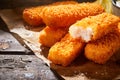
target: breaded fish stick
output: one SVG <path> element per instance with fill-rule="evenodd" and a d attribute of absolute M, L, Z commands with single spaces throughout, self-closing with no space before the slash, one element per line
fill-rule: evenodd
<path fill-rule="evenodd" d="M 101 13 L 104 12 L 103 6 L 102 8 L 99 4 L 91 3 L 80 3 L 82 4 L 77 4 L 63 5 L 48 7 L 44 8 L 43 10 L 43 14 L 42 16 L 44 23 L 50 27 L 60 27 L 65 28 L 63 27 L 68 27 L 74 23 L 78 20 L 79 20 L 85 17 L 92 15 L 96 15 Z"/>
<path fill-rule="evenodd" d="M 120 33 L 120 21 L 118 24 L 118 29 Z"/>
<path fill-rule="evenodd" d="M 96 40 L 97 41 L 90 42 L 86 45 L 85 50 L 85 54 L 86 58 L 88 58 L 90 60 L 94 61 L 96 63 L 103 64 L 107 62 L 110 58 L 120 47 L 120 37 L 119 33 L 110 33 L 100 39 Z"/>
<path fill-rule="evenodd" d="M 86 43 L 81 42 L 80 39 L 74 39 L 68 34 L 66 34 L 64 38 L 61 38 L 63 39 L 59 42 L 58 42 L 50 48 L 48 56 L 48 59 L 52 61 L 52 63 L 57 64 L 64 66 L 68 66 L 80 53 L 83 49 L 85 44 Z"/>
<path fill-rule="evenodd" d="M 120 21 L 119 17 L 113 15 L 108 13 L 104 13 L 94 16 L 90 16 L 81 20 L 77 22 L 71 26 L 70 25 L 69 31 L 70 35 L 74 38 L 78 38 L 81 37 L 83 41 L 87 42 L 98 39 L 107 34 L 110 32 L 114 31 L 117 27 L 119 21 Z"/>
<path fill-rule="evenodd" d="M 65 34 L 69 31 L 65 29 L 58 29 L 52 28 L 47 26 L 47 27 L 44 28 L 40 33 L 39 38 L 39 42 L 43 45 L 47 47 L 51 47 L 53 45 L 57 42 L 61 40 L 61 38 L 65 36 Z"/>
<path fill-rule="evenodd" d="M 50 7 L 51 6 L 63 5 L 68 4 L 66 5 L 71 4 L 76 4 L 79 2 L 73 1 L 62 1 L 60 2 L 56 2 L 49 5 L 41 6 L 34 7 L 30 8 L 26 8 L 23 12 L 23 18 L 29 25 L 36 26 L 40 26 L 38 25 L 43 24 L 42 17 L 41 18 L 42 14 L 41 16 L 42 12 L 42 9 L 48 6 Z"/>
<path fill-rule="evenodd" d="M 43 24 L 42 17 L 41 19 L 42 9 L 45 7 L 43 6 L 37 6 L 39 7 L 26 8 L 23 12 L 23 18 L 25 21 L 26 22 L 30 25 L 35 26 L 40 26 L 38 25 Z"/>

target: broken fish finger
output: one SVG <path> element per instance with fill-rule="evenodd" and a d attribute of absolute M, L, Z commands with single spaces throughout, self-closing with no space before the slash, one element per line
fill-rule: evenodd
<path fill-rule="evenodd" d="M 69 31 L 70 35 L 74 38 L 81 38 L 83 41 L 88 42 L 94 40 L 96 40 L 109 33 L 110 32 L 114 31 L 117 27 L 119 21 L 120 21 L 119 17 L 116 16 L 108 13 L 104 13 L 94 16 L 90 16 L 83 19 L 79 21 L 78 21 L 74 24 L 70 26 Z"/>

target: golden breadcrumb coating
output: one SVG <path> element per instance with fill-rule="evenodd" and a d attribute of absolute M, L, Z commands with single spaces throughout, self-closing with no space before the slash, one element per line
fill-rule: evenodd
<path fill-rule="evenodd" d="M 42 10 L 42 9 L 48 6 L 50 7 L 51 6 L 64 5 L 72 4 L 76 4 L 79 2 L 73 1 L 62 1 L 60 2 L 56 2 L 49 5 L 41 6 L 33 7 L 24 9 L 23 14 L 23 18 L 29 25 L 36 26 L 40 26 L 38 25 L 43 24 L 42 17 L 41 18 Z"/>
<path fill-rule="evenodd" d="M 118 29 L 120 33 L 120 21 L 118 24 Z"/>
<path fill-rule="evenodd" d="M 43 6 L 38 6 L 40 7 L 36 7 L 28 8 L 24 9 L 23 14 L 23 18 L 29 25 L 36 26 L 40 26 L 38 25 L 43 24 L 43 22 L 41 17 L 42 9 L 45 7 Z"/>
<path fill-rule="evenodd" d="M 62 37 L 64 37 L 68 30 L 64 29 L 58 29 L 60 28 L 56 29 L 52 28 L 47 26 L 47 27 L 44 28 L 40 33 L 39 38 L 39 42 L 43 45 L 47 47 L 51 47 L 53 45 L 57 42 L 61 40 Z"/>
<path fill-rule="evenodd" d="M 96 40 L 97 41 L 90 42 L 86 45 L 85 50 L 85 54 L 86 58 L 88 58 L 90 60 L 94 61 L 96 63 L 103 64 L 107 62 L 110 58 L 120 47 L 120 37 L 119 33 L 115 32 L 111 32 L 113 33 L 110 33 L 100 39 Z"/>
<path fill-rule="evenodd" d="M 80 39 L 74 39 L 68 34 L 66 34 L 64 38 L 61 38 L 63 39 L 59 42 L 58 42 L 50 48 L 48 56 L 48 59 L 52 61 L 52 63 L 57 64 L 64 66 L 68 66 L 80 53 L 83 49 L 84 48 L 84 44 L 86 43 L 81 42 Z"/>
<path fill-rule="evenodd" d="M 76 21 L 88 16 L 92 15 L 96 15 L 101 13 L 105 11 L 104 10 L 103 7 L 98 4 L 92 3 L 81 3 L 79 4 L 75 4 L 65 5 L 53 6 L 49 7 L 45 7 L 43 10 L 43 14 L 42 16 L 44 23 L 50 27 L 61 27 L 65 28 L 63 27 L 68 27 L 72 24 L 76 22 Z"/>
<path fill-rule="evenodd" d="M 119 21 L 120 21 L 119 17 L 116 16 L 108 13 L 104 13 L 94 16 L 90 16 L 85 18 L 81 20 L 76 22 L 76 23 L 71 26 L 70 25 L 69 31 L 70 35 L 74 38 L 76 38 L 81 37 L 83 41 L 84 40 L 85 42 L 89 42 L 89 41 L 98 39 L 107 34 L 110 32 L 114 31 L 117 27 Z"/>

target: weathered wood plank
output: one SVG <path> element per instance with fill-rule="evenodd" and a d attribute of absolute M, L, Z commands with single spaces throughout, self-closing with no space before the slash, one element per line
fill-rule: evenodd
<path fill-rule="evenodd" d="M 58 80 L 58 75 L 57 77 L 55 72 L 54 74 L 53 72 L 42 60 L 38 58 L 34 55 L 0 55 L 0 80 Z"/>

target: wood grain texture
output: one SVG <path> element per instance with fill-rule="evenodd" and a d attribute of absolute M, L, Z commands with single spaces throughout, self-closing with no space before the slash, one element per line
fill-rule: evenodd
<path fill-rule="evenodd" d="M 58 80 L 58 78 L 52 71 L 42 60 L 38 58 L 34 55 L 0 55 L 0 80 Z"/>

